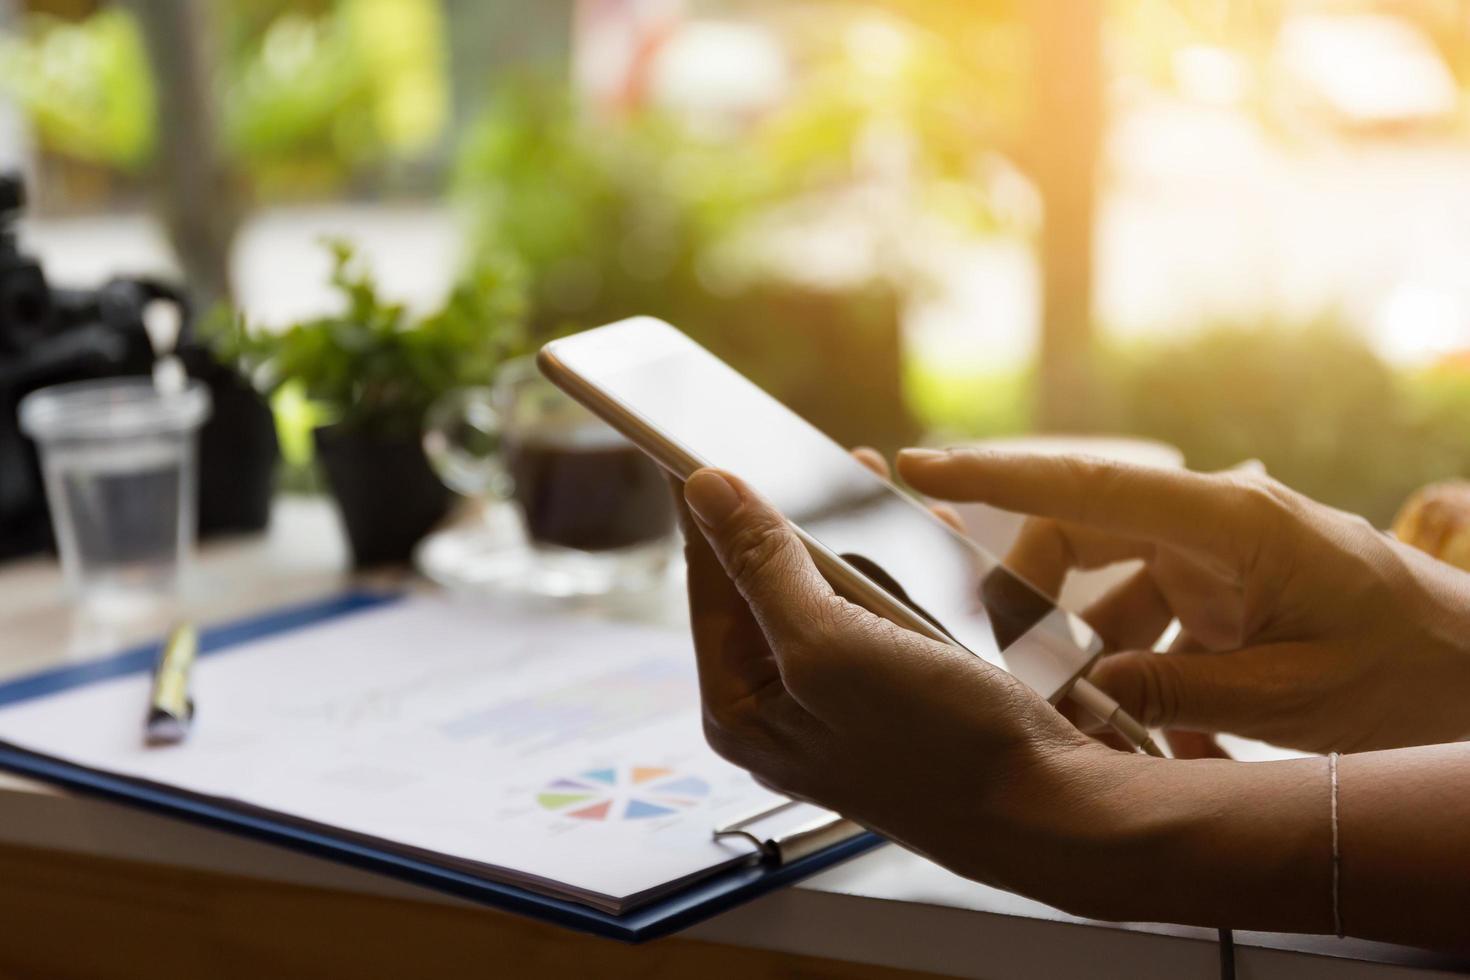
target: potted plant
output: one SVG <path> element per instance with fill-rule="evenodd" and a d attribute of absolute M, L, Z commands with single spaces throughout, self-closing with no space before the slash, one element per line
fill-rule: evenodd
<path fill-rule="evenodd" d="M 330 242 L 334 263 L 331 282 L 345 302 L 340 312 L 296 323 L 281 331 L 250 329 L 237 317 L 232 322 L 230 343 L 257 382 L 270 390 L 293 385 L 314 408 L 316 455 L 343 517 L 354 560 L 358 567 L 409 560 L 414 545 L 446 515 L 453 496 L 432 470 L 421 447 L 421 425 L 426 410 L 438 397 L 458 387 L 488 384 L 497 365 L 520 348 L 522 292 L 512 275 L 494 263 L 480 262 L 460 280 L 440 310 L 414 319 L 402 305 L 382 299 L 371 275 L 346 243 Z"/>

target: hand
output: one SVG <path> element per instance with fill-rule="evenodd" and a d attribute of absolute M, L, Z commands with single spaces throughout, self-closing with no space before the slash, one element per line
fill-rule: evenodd
<path fill-rule="evenodd" d="M 1125 782 L 1117 770 L 1138 757 L 1115 752 L 1087 739 L 1030 689 L 976 656 L 900 628 L 836 596 L 782 516 L 734 476 L 704 469 L 691 477 L 683 491 L 690 602 L 707 738 L 716 751 L 783 793 L 821 803 L 971 877 L 1016 889 L 1068 908 L 1084 900 L 1082 875 L 1056 873 L 1073 855 L 1094 854 L 1119 822 L 1112 817 L 1113 789 Z"/>
<path fill-rule="evenodd" d="M 1361 519 L 1319 504 L 1258 473 L 1197 474 L 1081 458 L 982 452 L 917 450 L 900 454 L 898 471 L 915 489 L 940 499 L 977 501 L 1037 515 L 1025 528 L 1006 564 L 1053 595 L 1067 572 L 1138 557 L 1146 567 L 1084 614 L 1113 647 L 1143 647 L 1176 614 L 1189 637 L 1181 651 L 1160 655 L 1138 650 L 1107 656 L 1096 667 L 1092 678 L 1141 721 L 1154 726 L 1239 734 L 1298 749 L 1351 751 L 1451 741 L 1470 733 L 1470 576 L 1396 542 Z"/>
<path fill-rule="evenodd" d="M 1155 616 L 1139 616 L 1127 601 L 1102 603 L 1083 614 L 1100 634 L 1112 637 L 1116 649 L 1118 636 L 1133 637 L 1131 645 L 1152 646 L 1169 622 L 1168 617 L 1161 621 Z M 1023 542 L 1032 541 L 1036 547 L 1020 547 L 1011 557 L 1010 564 L 1036 553 L 1038 567 L 1034 568 L 1035 576 L 1027 576 L 1028 581 L 1050 581 L 1055 577 L 1055 588 L 1048 593 L 1054 600 L 1067 570 L 1064 564 L 1053 572 L 1045 560 L 1058 553 L 1035 533 L 1044 530 L 1040 522 L 1032 521 L 1026 527 L 1033 534 L 1021 536 Z M 1230 758 L 1210 735 L 1176 731 L 1165 733 L 1174 758 Z M 1110 747 L 1124 751 L 1133 751 L 1130 743 L 1107 727 L 1105 723 L 1080 710 L 1069 700 L 1063 700 L 1058 707 L 1065 717 Z M 878 451 L 869 447 L 857 447 L 852 450 L 853 457 L 886 481 L 893 478 L 887 462 Z M 952 506 L 942 503 L 930 503 L 929 509 L 934 515 L 959 532 L 968 536 L 968 530 L 961 516 Z"/>

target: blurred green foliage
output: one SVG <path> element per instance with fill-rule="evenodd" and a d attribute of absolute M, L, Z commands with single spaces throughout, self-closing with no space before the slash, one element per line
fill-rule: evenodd
<path fill-rule="evenodd" d="M 913 237 L 913 221 L 934 217 L 966 231 L 994 230 L 1002 223 L 990 209 L 983 175 L 991 147 L 983 137 L 995 114 L 989 101 L 973 99 L 974 73 L 960 48 L 932 32 L 872 13 L 806 39 L 801 83 L 777 107 L 730 125 L 703 119 L 699 128 L 644 106 L 612 118 L 575 102 L 563 84 L 529 76 L 500 79 L 483 113 L 466 132 L 456 157 L 451 189 L 470 217 L 473 252 L 513 256 L 526 267 L 532 286 L 532 326 L 537 335 L 565 332 L 636 312 L 703 313 L 712 301 L 729 302 L 754 281 L 787 275 L 800 280 L 802 270 L 774 270 L 759 255 L 761 226 L 855 208 L 866 209 L 865 224 L 898 256 Z M 903 294 L 920 286 L 917 265 L 899 259 L 863 273 Z M 875 187 L 882 192 L 862 200 L 851 192 Z"/>
<path fill-rule="evenodd" d="M 1031 95 L 1029 81 L 1031 55 L 1025 15 L 1027 0 L 876 0 L 872 7 L 891 14 L 890 29 L 898 29 L 903 38 L 885 41 L 880 33 L 861 33 L 847 40 L 843 57 L 852 68 L 881 80 L 872 89 L 891 106 L 896 102 L 915 120 L 926 153 L 948 162 L 951 176 L 965 176 L 978 147 L 1012 153 L 1024 134 Z"/>
<path fill-rule="evenodd" d="M 967 231 L 996 227 L 982 183 L 974 178 L 985 151 L 960 122 L 963 87 L 954 52 L 937 38 L 881 16 L 813 44 L 803 83 L 779 106 L 756 119 L 698 127 L 644 107 L 613 117 L 575 103 L 564 84 L 526 77 L 501 79 L 458 150 L 452 183 L 454 196 L 470 219 L 471 254 L 509 259 L 526 271 L 531 335 L 542 339 L 637 314 L 653 314 L 674 322 L 834 435 L 893 445 L 915 434 L 900 388 L 899 326 L 908 296 L 924 286 L 918 263 L 905 259 L 918 220 L 942 220 Z M 803 235 L 807 224 L 862 209 L 861 234 L 871 236 L 872 261 L 840 281 L 811 278 L 799 259 L 771 260 L 766 247 L 774 229 Z M 841 347 L 846 355 L 836 367 L 830 351 Z"/>
<path fill-rule="evenodd" d="M 761 180 L 764 204 L 776 203 L 799 194 L 818 194 L 864 182 L 882 182 L 898 193 L 910 215 L 935 215 L 966 231 L 996 231 L 1005 223 L 991 207 L 986 174 L 996 152 L 1015 151 L 1025 111 L 1025 38 L 1011 3 L 937 3 L 932 0 L 886 0 L 865 6 L 813 4 L 805 18 L 796 20 L 793 42 L 802 57 L 801 83 L 749 132 L 741 133 L 742 164 Z"/>
<path fill-rule="evenodd" d="M 672 316 L 702 291 L 696 266 L 699 254 L 714 235 L 681 179 L 678 139 L 668 122 L 651 116 L 629 121 L 597 121 L 580 112 L 564 87 L 523 77 L 499 84 L 484 113 L 468 131 L 458 152 L 452 187 L 470 218 L 470 253 L 518 262 L 529 278 L 531 334 L 541 339 L 637 313 Z"/>
<path fill-rule="evenodd" d="M 1392 369 L 1346 329 L 1325 321 L 1312 324 L 1220 325 L 1180 340 L 1143 343 L 1103 354 L 1104 401 L 1094 426 L 1097 432 L 1130 434 L 1164 441 L 1181 449 L 1191 468 L 1210 471 L 1258 458 L 1275 478 L 1310 496 L 1387 526 L 1397 509 L 1414 489 L 1441 478 L 1470 476 L 1470 363 L 1410 371 Z M 981 378 L 957 378 L 933 370 L 913 372 L 910 384 L 922 421 L 954 439 L 1020 433 L 1031 430 L 1032 372 Z"/>
<path fill-rule="evenodd" d="M 426 409 L 440 396 L 459 387 L 489 384 L 498 365 L 523 349 L 523 290 L 514 275 L 490 263 L 481 264 L 465 274 L 439 310 L 412 320 L 402 305 L 382 298 L 372 277 L 345 242 L 331 242 L 334 264 L 331 281 L 344 302 L 341 311 L 274 331 L 248 326 L 240 317 L 221 313 L 204 330 L 220 359 L 237 367 L 267 392 L 291 385 L 313 408 L 308 414 L 316 424 L 337 424 L 386 436 L 417 435 Z M 301 407 L 295 393 L 289 401 Z"/>
<path fill-rule="evenodd" d="M 212 10 L 221 35 L 218 92 L 223 145 L 258 193 L 268 197 L 312 195 L 336 188 L 366 170 L 388 167 L 424 156 L 437 147 L 447 124 L 449 100 L 442 25 L 438 0 L 338 0 L 305 4 L 288 0 L 232 0 Z M 75 23 L 41 15 L 26 17 L 22 33 L 0 40 L 0 82 L 32 116 L 42 147 L 63 156 L 134 171 L 149 159 L 157 139 L 150 68 L 136 23 L 127 11 L 109 6 Z"/>
<path fill-rule="evenodd" d="M 264 195 L 275 197 L 319 193 L 339 185 L 361 171 L 395 161 L 412 159 L 434 148 L 444 131 L 449 106 L 441 16 L 436 0 L 337 0 L 316 11 L 278 2 L 226 4 L 220 13 L 226 42 L 223 126 L 224 143 Z"/>
<path fill-rule="evenodd" d="M 151 81 L 145 48 L 132 17 L 120 10 L 109 7 L 80 22 L 70 23 L 39 14 L 26 20 L 22 33 L 0 37 L 0 84 L 30 113 L 42 143 L 53 151 L 90 163 L 112 166 L 131 172 L 147 161 L 153 145 L 155 125 Z"/>
<path fill-rule="evenodd" d="M 1018 435 L 1034 429 L 1035 370 L 1028 368 L 979 374 L 969 370 L 950 370 L 941 362 L 922 362 L 910 357 L 905 366 L 905 388 L 909 401 L 929 440 L 937 444 L 998 436 Z"/>
<path fill-rule="evenodd" d="M 731 243 L 765 209 L 784 196 L 748 141 L 699 138 L 656 112 L 640 112 L 629 118 L 600 118 L 575 105 L 564 86 L 523 78 L 503 81 L 459 152 L 453 186 L 471 221 L 473 254 L 512 261 L 525 271 L 530 297 L 528 324 L 536 341 L 633 315 L 655 315 L 675 323 L 835 436 L 893 446 L 914 434 L 899 383 L 900 294 L 889 283 L 867 279 L 832 288 L 800 283 L 750 265 Z M 840 344 L 846 356 L 834 365 L 830 352 Z"/>
<path fill-rule="evenodd" d="M 1355 337 L 1326 323 L 1296 328 L 1280 325 L 1241 329 L 1215 329 L 1191 340 L 1120 357 L 1114 366 L 1118 399 L 1115 430 L 1166 440 L 1182 449 L 1192 468 L 1221 469 L 1251 458 L 1260 459 L 1272 475 L 1302 492 L 1386 526 L 1409 493 L 1425 483 L 1451 475 L 1470 475 L 1470 417 L 1453 404 L 1470 390 L 1470 376 L 1445 377 L 1436 391 L 1422 379 L 1394 372 Z"/>

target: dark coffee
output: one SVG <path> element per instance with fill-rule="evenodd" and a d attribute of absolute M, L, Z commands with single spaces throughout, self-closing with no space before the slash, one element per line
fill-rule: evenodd
<path fill-rule="evenodd" d="M 507 459 L 513 482 L 513 496 L 523 513 L 529 537 L 535 543 L 592 552 L 614 550 L 655 541 L 669 534 L 673 527 L 673 511 L 668 484 L 658 467 L 631 444 L 602 437 L 579 440 L 558 438 L 554 441 L 525 440 L 509 447 Z"/>

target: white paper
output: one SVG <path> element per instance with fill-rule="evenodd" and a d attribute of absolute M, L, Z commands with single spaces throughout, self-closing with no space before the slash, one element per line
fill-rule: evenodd
<path fill-rule="evenodd" d="M 622 910 L 677 883 L 748 856 L 748 844 L 713 842 L 710 829 L 779 800 L 709 750 L 702 737 L 692 646 L 686 633 L 588 619 L 519 617 L 439 596 L 406 600 L 205 656 L 194 667 L 195 724 L 189 739 L 178 747 L 146 748 L 141 740 L 150 678 L 136 674 L 0 709 L 0 739 L 81 765 L 251 804 L 478 870 L 612 910 Z"/>

